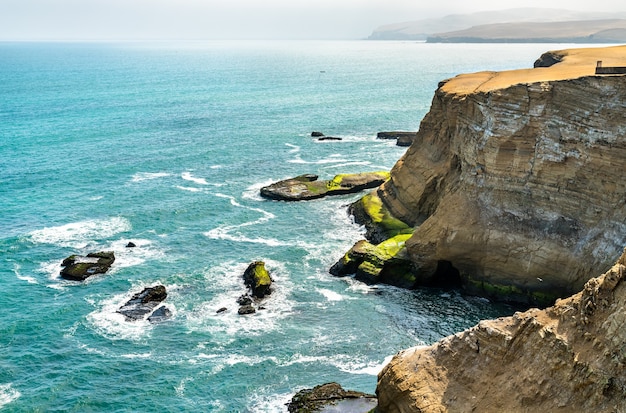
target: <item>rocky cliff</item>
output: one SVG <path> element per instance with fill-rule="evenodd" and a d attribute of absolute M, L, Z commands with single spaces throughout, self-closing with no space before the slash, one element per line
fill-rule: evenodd
<path fill-rule="evenodd" d="M 595 76 L 596 60 L 603 60 L 604 66 L 625 66 L 626 46 L 607 48 L 575 49 L 550 53 L 552 66 L 503 72 L 483 72 L 458 76 L 441 83 L 435 94 L 430 111 L 423 120 L 414 142 L 392 170 L 390 179 L 374 194 L 391 215 L 416 229 L 405 244 L 417 284 L 428 284 L 441 275 L 441 267 L 457 272 L 465 289 L 479 294 L 517 301 L 547 304 L 580 290 L 587 280 L 610 267 L 626 243 L 626 78 L 622 76 Z"/>
<path fill-rule="evenodd" d="M 552 307 L 542 311 L 535 309 L 509 317 L 490 321 L 482 321 L 475 327 L 444 339 L 432 346 L 409 349 L 397 354 L 379 375 L 377 391 L 379 412 L 390 413 L 419 412 L 423 413 L 462 412 L 620 412 L 626 409 L 626 287 L 624 280 L 626 270 L 626 252 L 608 272 L 587 282 L 581 292 L 567 299 L 560 300 Z"/>

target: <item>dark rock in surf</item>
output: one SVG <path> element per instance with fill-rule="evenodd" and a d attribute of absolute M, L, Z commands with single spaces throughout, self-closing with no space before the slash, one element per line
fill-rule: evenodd
<path fill-rule="evenodd" d="M 171 318 L 172 317 L 172 313 L 170 309 L 165 306 L 162 306 L 158 308 L 146 319 L 151 323 L 157 323 L 165 321 Z"/>
<path fill-rule="evenodd" d="M 271 293 L 271 287 L 272 281 L 263 261 L 255 261 L 248 266 L 243 275 L 245 285 L 250 288 L 252 297 L 257 298 L 262 298 Z"/>
<path fill-rule="evenodd" d="M 253 299 L 248 294 L 244 294 L 237 299 L 237 303 L 242 306 L 247 305 L 249 305 L 253 303 Z"/>
<path fill-rule="evenodd" d="M 77 255 L 72 255 L 63 260 L 61 265 L 63 268 L 60 273 L 61 277 L 65 279 L 77 281 L 82 281 L 93 275 L 98 274 L 106 273 L 109 269 L 115 260 L 114 252 L 110 251 L 102 251 L 104 252 L 90 253 L 85 256 Z"/>
<path fill-rule="evenodd" d="M 311 134 L 311 137 L 321 137 L 326 136 L 321 132 L 317 131 L 313 131 Z"/>
<path fill-rule="evenodd" d="M 289 413 L 311 413 L 324 411 L 341 412 L 368 412 L 375 408 L 377 404 L 377 396 L 355 391 L 345 390 L 337 383 L 333 382 L 314 387 L 313 389 L 304 389 L 295 394 L 291 401 L 287 405 Z"/>
<path fill-rule="evenodd" d="M 126 246 L 126 248 L 132 248 L 136 247 L 136 244 L 131 241 L 132 242 L 128 242 Z"/>
<path fill-rule="evenodd" d="M 134 321 L 143 319 L 145 315 L 152 313 L 155 308 L 167 297 L 167 293 L 165 287 L 161 285 L 158 285 L 154 287 L 148 287 L 136 294 L 120 308 L 117 312 L 124 315 L 127 321 Z"/>
<path fill-rule="evenodd" d="M 416 132 L 394 131 L 388 132 L 377 132 L 377 139 L 394 139 L 397 141 L 396 144 L 398 146 L 410 146 L 417 133 Z"/>
<path fill-rule="evenodd" d="M 223 307 L 219 309 L 215 312 L 218 314 L 222 313 L 227 311 L 227 308 L 225 307 Z"/>
<path fill-rule="evenodd" d="M 340 141 L 343 139 L 340 137 L 325 136 L 324 137 L 320 137 L 319 136 L 318 141 Z"/>
<path fill-rule="evenodd" d="M 256 309 L 250 304 L 246 305 L 242 305 L 238 310 L 238 314 L 241 315 L 245 315 L 252 314 L 256 312 Z"/>

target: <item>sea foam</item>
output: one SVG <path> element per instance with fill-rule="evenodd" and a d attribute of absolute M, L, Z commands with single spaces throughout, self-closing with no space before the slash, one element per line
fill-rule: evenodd
<path fill-rule="evenodd" d="M 0 409 L 6 405 L 16 400 L 21 396 L 20 392 L 12 387 L 12 383 L 8 383 L 6 384 L 0 384 Z"/>
<path fill-rule="evenodd" d="M 120 217 L 114 217 L 109 219 L 80 221 L 59 226 L 49 227 L 39 230 L 32 231 L 29 235 L 31 240 L 36 243 L 44 243 L 78 249 L 86 247 L 95 241 L 113 236 L 119 233 L 130 231 L 132 227 L 130 223 L 126 218 Z"/>

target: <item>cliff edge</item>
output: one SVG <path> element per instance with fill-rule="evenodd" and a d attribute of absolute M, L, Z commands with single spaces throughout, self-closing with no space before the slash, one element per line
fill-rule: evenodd
<path fill-rule="evenodd" d="M 581 292 L 542 311 L 535 309 L 509 317 L 488 321 L 482 321 L 475 327 L 444 339 L 432 346 L 409 349 L 399 353 L 380 373 L 377 389 L 378 411 L 386 413 L 415 412 L 427 413 L 458 412 L 617 412 L 626 410 L 626 328 L 626 285 L 623 281 L 626 270 L 626 252 L 615 265 L 604 274 L 587 282 Z"/>
<path fill-rule="evenodd" d="M 413 143 L 391 171 L 391 178 L 373 194 L 389 214 L 415 229 L 405 243 L 406 252 L 412 264 L 416 285 L 428 285 L 442 276 L 441 267 L 455 272 L 467 291 L 500 299 L 546 305 L 579 291 L 590 278 L 611 267 L 626 243 L 626 76 L 595 76 L 596 61 L 602 60 L 604 66 L 626 66 L 626 45 L 607 48 L 573 49 L 548 53 L 535 69 L 466 74 L 441 82 Z"/>

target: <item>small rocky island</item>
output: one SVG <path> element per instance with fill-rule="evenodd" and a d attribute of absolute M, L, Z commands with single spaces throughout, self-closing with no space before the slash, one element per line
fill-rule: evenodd
<path fill-rule="evenodd" d="M 89 253 L 85 256 L 79 255 L 72 255 L 63 260 L 61 264 L 62 269 L 60 273 L 61 277 L 68 280 L 78 281 L 82 281 L 94 275 L 106 273 L 108 271 L 115 260 L 114 252 L 110 251 L 101 251 L 103 252 Z"/>
<path fill-rule="evenodd" d="M 261 188 L 260 192 L 261 196 L 268 199 L 286 201 L 297 201 L 317 199 L 333 195 L 342 195 L 359 192 L 368 189 L 374 188 L 379 186 L 389 178 L 389 173 L 385 171 L 380 171 L 376 172 L 371 172 L 351 174 L 343 174 L 337 175 L 330 180 L 319 180 L 319 176 L 311 174 L 302 175 L 277 182 L 265 187 Z"/>

